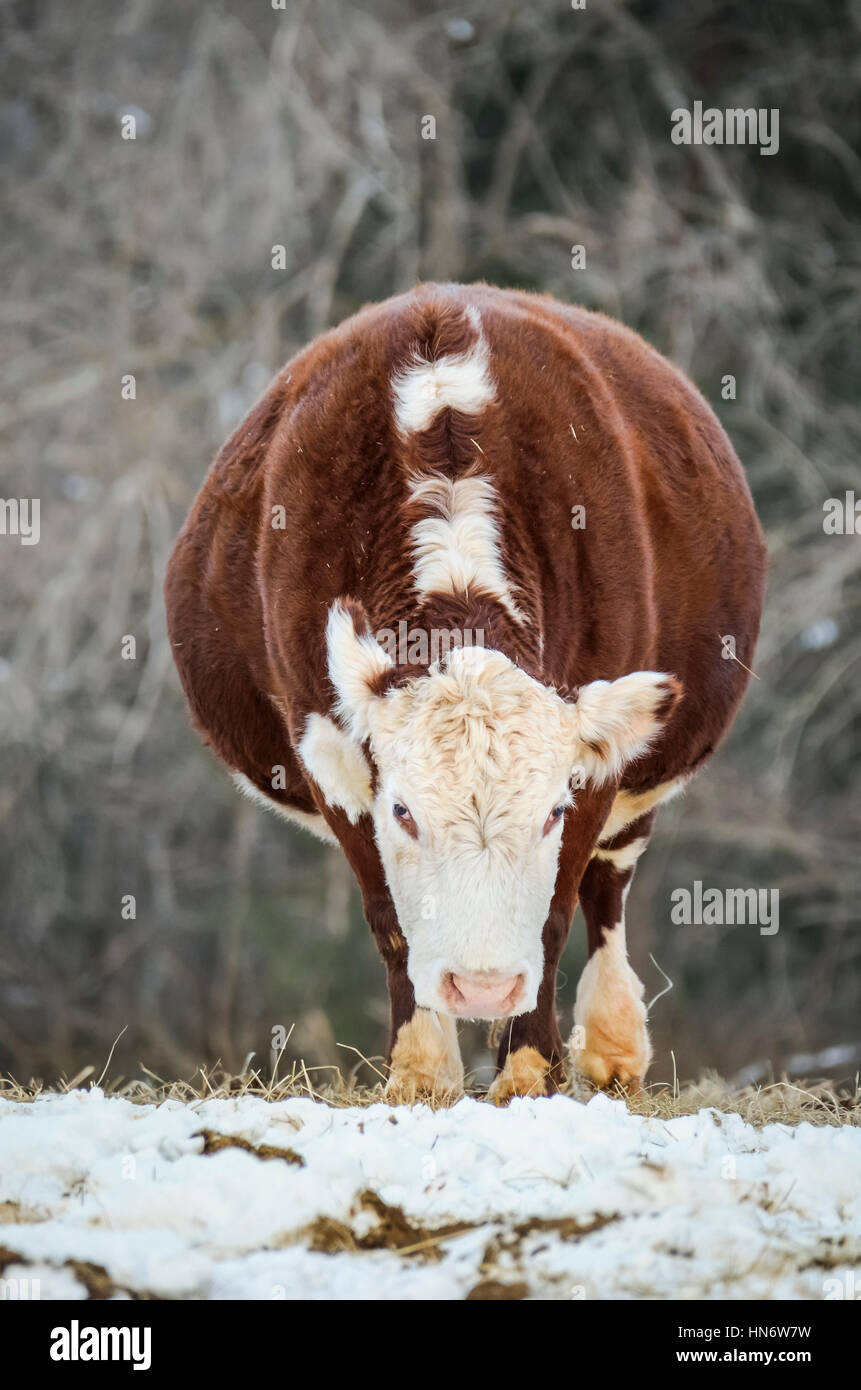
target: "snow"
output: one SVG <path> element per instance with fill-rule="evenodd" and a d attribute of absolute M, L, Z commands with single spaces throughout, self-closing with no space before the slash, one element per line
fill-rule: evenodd
<path fill-rule="evenodd" d="M 87 1296 L 71 1260 L 106 1270 L 117 1298 L 143 1292 L 171 1298 L 238 1299 L 461 1299 L 492 1280 L 539 1298 L 819 1298 L 861 1263 L 861 1130 L 857 1128 L 771 1125 L 760 1129 L 712 1109 L 665 1121 L 631 1115 L 622 1101 L 596 1094 L 587 1104 L 565 1097 L 515 1100 L 506 1110 L 466 1097 L 450 1109 L 371 1107 L 338 1109 L 303 1098 L 271 1103 L 256 1097 L 140 1105 L 93 1090 L 41 1096 L 29 1104 L 0 1099 L 0 1228 L 6 1279 L 38 1279 L 41 1299 Z M 202 1130 L 294 1152 L 303 1164 L 230 1146 L 204 1155 Z M 413 1253 L 366 1246 L 385 1244 L 380 1221 Z M 465 1227 L 440 1239 L 440 1227 Z"/>

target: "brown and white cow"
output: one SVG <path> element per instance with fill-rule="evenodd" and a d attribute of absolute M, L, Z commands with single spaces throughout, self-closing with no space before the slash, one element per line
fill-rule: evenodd
<path fill-rule="evenodd" d="M 570 1052 L 575 1069 L 598 1085 L 637 1084 L 651 1061 L 642 986 L 627 960 L 623 905 L 637 859 L 646 846 L 658 804 L 677 793 L 725 734 L 744 692 L 760 619 L 765 567 L 763 541 L 741 465 L 709 406 L 684 376 L 626 327 L 543 296 L 489 287 L 429 284 L 363 311 L 315 341 L 286 366 L 218 455 L 178 539 L 165 584 L 173 652 L 196 724 L 246 792 L 342 848 L 359 879 L 366 915 L 386 968 L 391 1004 L 389 1097 L 458 1093 L 463 1082 L 455 1019 L 505 1018 L 492 1099 L 551 1092 L 562 1079 L 563 1046 L 555 1012 L 556 971 L 579 895 L 587 925 L 589 959 L 578 987 Z"/>

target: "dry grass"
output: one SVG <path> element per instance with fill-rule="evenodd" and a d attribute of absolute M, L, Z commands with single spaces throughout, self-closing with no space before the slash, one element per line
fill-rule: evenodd
<path fill-rule="evenodd" d="M 715 1073 L 706 1073 L 698 1080 L 674 1089 L 665 1085 L 650 1086 L 641 1095 L 628 1099 L 629 1108 L 635 1113 L 657 1118 L 670 1118 L 694 1113 L 705 1106 L 727 1113 L 736 1113 L 753 1126 L 777 1123 L 793 1125 L 804 1122 L 820 1125 L 861 1124 L 861 1087 L 857 1076 L 851 1086 L 836 1085 L 830 1080 L 791 1081 L 785 1077 L 769 1084 L 733 1087 Z"/>
<path fill-rule="evenodd" d="M 755 1127 L 767 1124 L 861 1125 L 861 1079 L 857 1075 L 851 1085 L 839 1085 L 829 1080 L 791 1081 L 785 1077 L 769 1084 L 735 1087 L 714 1073 L 705 1073 L 699 1080 L 673 1086 L 654 1082 L 632 1097 L 619 1089 L 615 1095 L 624 1099 L 633 1113 L 651 1118 L 668 1119 L 693 1113 L 707 1106 L 723 1113 L 736 1113 Z M 202 1101 L 253 1096 L 272 1102 L 301 1098 L 337 1108 L 370 1106 L 383 1100 L 383 1081 L 370 1085 L 357 1079 L 358 1066 L 346 1074 L 336 1067 L 311 1069 L 299 1062 L 283 1077 L 248 1068 L 235 1075 L 217 1065 L 213 1068 L 200 1067 L 191 1078 L 170 1081 L 148 1073 L 145 1079 L 119 1076 L 101 1083 L 106 1094 L 142 1104 L 156 1104 L 169 1099 L 197 1105 Z M 63 1094 L 87 1084 L 95 1085 L 93 1067 L 71 1078 L 61 1077 L 53 1086 L 33 1077 L 24 1084 L 11 1077 L 0 1077 L 0 1098 L 26 1103 L 49 1093 Z M 568 1093 L 578 1099 L 587 1100 L 591 1092 L 572 1084 Z M 481 1100 L 484 1090 L 469 1088 L 467 1094 Z M 446 1102 L 429 1100 L 433 1108 L 442 1108 Z"/>

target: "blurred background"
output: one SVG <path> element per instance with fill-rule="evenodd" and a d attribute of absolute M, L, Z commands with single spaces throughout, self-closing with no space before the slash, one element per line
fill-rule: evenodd
<path fill-rule="evenodd" d="M 690 1079 L 706 1066 L 741 1079 L 781 1072 L 849 1077 L 861 1061 L 859 891 L 861 712 L 860 536 L 824 534 L 823 503 L 861 485 L 859 4 L 835 0 L 590 0 L 582 11 L 561 0 L 476 0 L 453 6 L 406 0 L 243 0 L 91 0 L 0 3 L 2 234 L 0 494 L 41 499 L 40 544 L 0 537 L 0 1070 L 50 1080 L 105 1061 L 120 1030 L 110 1075 L 189 1076 L 198 1064 L 267 1065 L 273 1027 L 291 1030 L 285 1056 L 319 1067 L 381 1054 L 387 1009 L 384 981 L 348 867 L 337 853 L 244 801 L 190 727 L 166 640 L 161 589 L 170 544 L 216 450 L 284 361 L 324 327 L 423 278 L 489 281 L 545 291 L 622 318 L 689 373 L 718 412 L 746 468 L 773 557 L 768 602 L 749 695 L 728 742 L 683 800 L 665 809 L 628 901 L 630 954 L 651 998 L 670 977 L 675 987 L 654 1006 L 655 1080 Z M 781 929 L 672 925 L 670 893 L 698 879 L 708 886 L 778 888 Z M 780 151 L 671 143 L 670 111 L 693 104 L 780 109 Z M 566 955 L 559 1004 L 567 1033 L 586 935 L 578 913 Z M 467 1060 L 488 1080 L 484 1032 L 475 1026 L 466 1037 Z M 571 269 L 571 246 L 586 246 L 586 268 Z M 436 118 L 436 139 L 420 138 L 425 115 Z M 721 399 L 725 375 L 736 377 L 736 399 Z M 135 376 L 135 399 L 122 398 L 125 375 Z M 132 114 L 137 138 L 121 138 Z"/>

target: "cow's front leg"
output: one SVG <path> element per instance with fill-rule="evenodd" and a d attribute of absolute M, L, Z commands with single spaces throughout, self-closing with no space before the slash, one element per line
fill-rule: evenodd
<path fill-rule="evenodd" d="M 555 1004 L 556 980 L 558 963 L 570 925 L 570 914 L 552 910 L 544 930 L 544 971 L 535 1010 L 503 1021 L 497 1059 L 497 1074 L 489 1089 L 488 1098 L 497 1105 L 504 1105 L 517 1096 L 543 1096 L 555 1093 L 564 1083 L 563 1060 L 563 1044 L 559 1030 Z"/>
<path fill-rule="evenodd" d="M 392 1103 L 414 1103 L 420 1100 L 449 1105 L 462 1094 L 464 1076 L 455 1019 L 416 1005 L 413 987 L 407 972 L 407 944 L 400 930 L 393 903 L 378 905 L 372 915 L 372 930 L 386 965 L 390 1004 L 390 1023 L 388 1053 L 389 1076 L 385 1088 L 385 1098 Z"/>
<path fill-rule="evenodd" d="M 652 1052 L 648 1034 L 643 985 L 631 967 L 627 955 L 624 904 L 637 859 L 646 846 L 654 816 L 653 812 L 632 823 L 612 839 L 598 846 L 584 873 L 579 894 L 587 926 L 589 957 L 578 985 L 574 1014 L 574 1029 L 569 1044 L 574 1069 L 600 1088 L 607 1088 L 617 1083 L 633 1091 L 638 1090 L 650 1064 Z"/>
<path fill-rule="evenodd" d="M 422 1007 L 416 1007 L 411 1018 L 400 1025 L 391 1055 L 390 1073 L 385 1089 L 386 1099 L 395 1104 L 428 1101 L 438 1104 L 452 1104 L 463 1092 L 464 1071 L 460 1053 L 455 1019 Z"/>

